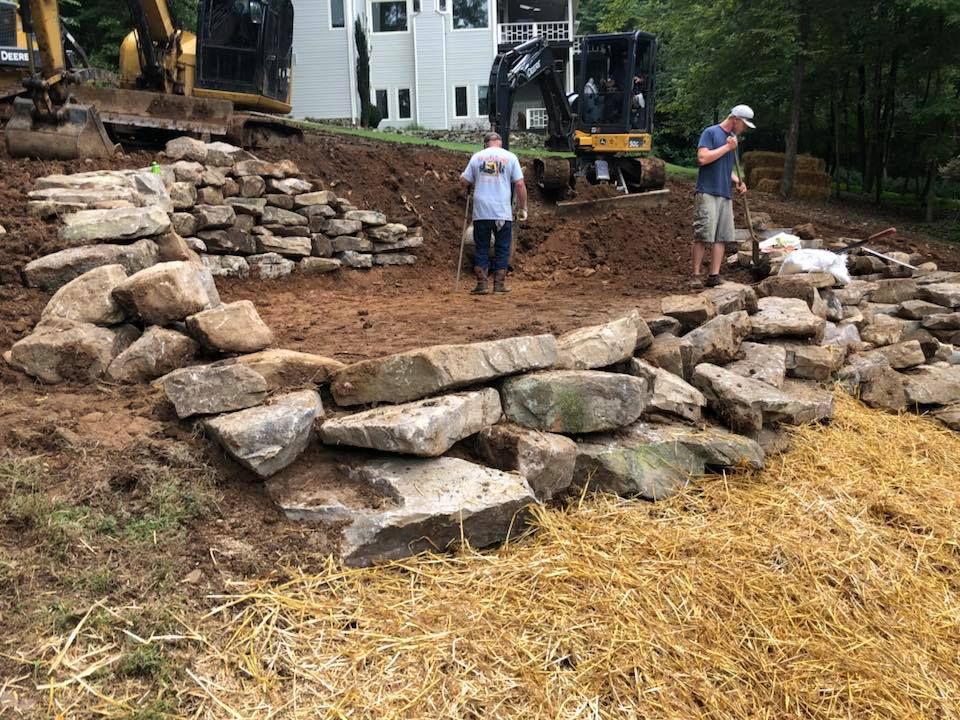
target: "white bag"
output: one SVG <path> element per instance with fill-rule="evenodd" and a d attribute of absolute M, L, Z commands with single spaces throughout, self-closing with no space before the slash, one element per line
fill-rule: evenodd
<path fill-rule="evenodd" d="M 832 274 L 838 282 L 844 285 L 850 283 L 851 279 L 846 266 L 847 255 L 837 255 L 830 251 L 818 249 L 799 249 L 789 253 L 784 259 L 778 274 L 783 275 L 812 272 L 824 272 Z"/>

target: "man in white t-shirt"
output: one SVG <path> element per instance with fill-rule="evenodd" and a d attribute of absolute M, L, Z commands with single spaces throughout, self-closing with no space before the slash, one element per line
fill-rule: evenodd
<path fill-rule="evenodd" d="M 518 208 L 518 218 L 521 222 L 526 220 L 528 199 L 522 171 L 517 156 L 502 148 L 502 138 L 494 131 L 484 135 L 484 149 L 474 154 L 461 176 L 461 182 L 474 189 L 473 222 L 475 249 L 474 272 L 478 283 L 471 293 L 478 294 L 487 294 L 487 281 L 490 268 L 489 247 L 491 235 L 494 239 L 494 292 L 501 293 L 509 292 L 505 284 L 512 234 L 512 190 L 516 190 Z"/>

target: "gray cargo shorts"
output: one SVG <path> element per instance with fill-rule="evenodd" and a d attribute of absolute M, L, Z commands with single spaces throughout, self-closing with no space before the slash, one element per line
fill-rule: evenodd
<path fill-rule="evenodd" d="M 728 243 L 734 242 L 734 223 L 732 203 L 731 199 L 704 193 L 695 193 L 694 200 L 694 241 L 711 244 L 715 242 Z"/>

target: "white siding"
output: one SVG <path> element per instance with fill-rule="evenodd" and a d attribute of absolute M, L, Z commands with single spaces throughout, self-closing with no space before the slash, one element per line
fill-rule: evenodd
<path fill-rule="evenodd" d="M 368 37 L 371 48 L 371 102 L 375 101 L 376 90 L 387 89 L 388 99 L 389 119 L 384 119 L 379 127 L 393 127 L 409 124 L 412 120 L 398 121 L 397 90 L 403 88 L 410 88 L 412 96 L 415 85 L 414 68 L 414 53 L 412 25 L 412 4 L 408 2 L 408 31 L 374 33 L 370 31 Z M 416 109 L 416 99 L 412 97 L 412 103 Z M 368 28 L 372 28 L 372 23 L 368 22 Z"/>
<path fill-rule="evenodd" d="M 496 54 L 493 32 L 489 26 L 484 29 L 452 30 L 452 15 L 445 15 L 447 65 L 448 107 L 450 127 L 478 128 L 489 128 L 489 121 L 486 115 L 480 115 L 478 111 L 477 86 L 488 84 L 491 67 Z M 457 86 L 467 86 L 468 116 L 463 118 L 455 116 L 455 94 L 453 88 Z M 488 2 L 488 23 L 494 23 L 496 19 L 494 1 Z"/>
<path fill-rule="evenodd" d="M 418 124 L 427 128 L 444 129 L 448 128 L 447 97 L 451 91 L 446 86 L 447 74 L 444 59 L 446 16 L 435 12 L 436 0 L 422 0 L 421 12 L 414 16 L 415 66 L 416 83 L 415 94 L 416 111 L 414 116 Z"/>
<path fill-rule="evenodd" d="M 330 0 L 294 0 L 295 21 L 293 46 L 296 63 L 294 70 L 293 115 L 300 118 L 309 117 L 329 119 L 338 118 L 352 118 L 352 107 L 353 79 L 350 58 L 350 39 L 348 33 L 352 32 L 349 0 L 345 0 L 346 28 L 330 28 Z"/>

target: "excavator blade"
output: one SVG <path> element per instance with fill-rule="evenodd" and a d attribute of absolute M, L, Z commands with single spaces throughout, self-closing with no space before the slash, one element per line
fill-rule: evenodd
<path fill-rule="evenodd" d="M 117 148 L 110 140 L 95 107 L 68 103 L 58 110 L 55 118 L 45 119 L 39 115 L 33 102 L 27 98 L 15 98 L 13 105 L 12 115 L 5 128 L 8 151 L 12 157 L 27 157 L 44 159 L 67 160 L 92 157 L 112 157 Z"/>
<path fill-rule="evenodd" d="M 657 208 L 665 206 L 669 200 L 670 191 L 666 189 L 659 189 L 604 198 L 577 201 L 577 200 L 558 202 L 557 209 L 560 214 L 573 213 L 585 210 L 612 210 L 618 207 L 649 208 Z"/>

